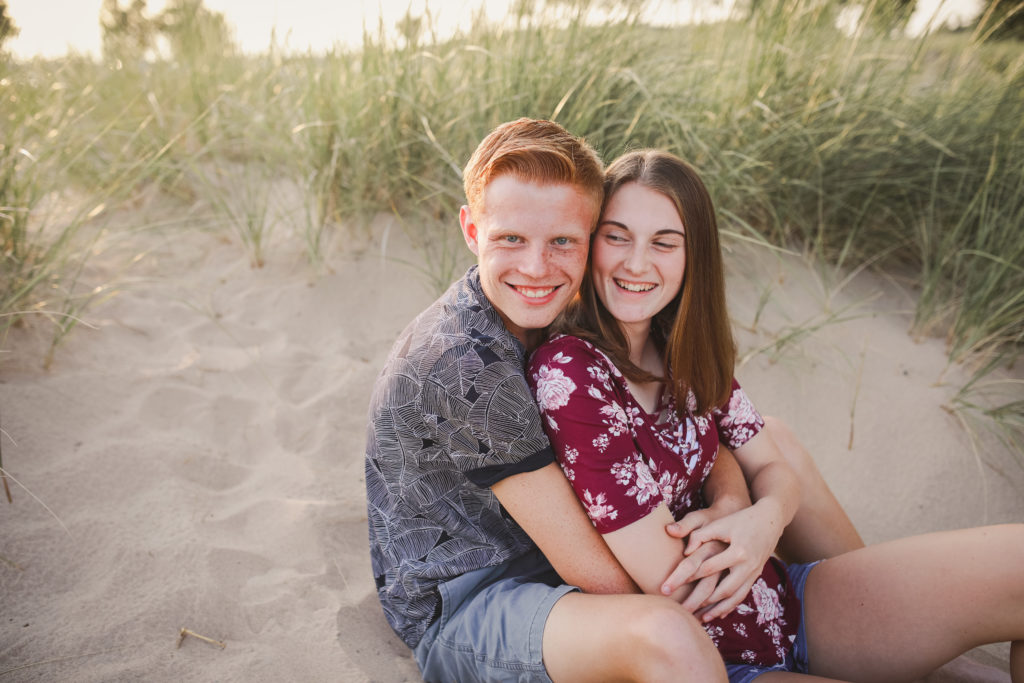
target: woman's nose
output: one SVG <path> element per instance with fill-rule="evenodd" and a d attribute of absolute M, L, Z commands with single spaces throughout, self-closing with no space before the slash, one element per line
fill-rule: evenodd
<path fill-rule="evenodd" d="M 624 267 L 628 272 L 636 274 L 641 274 L 646 271 L 647 264 L 646 251 L 636 245 L 632 245 L 629 250 L 624 263 Z"/>

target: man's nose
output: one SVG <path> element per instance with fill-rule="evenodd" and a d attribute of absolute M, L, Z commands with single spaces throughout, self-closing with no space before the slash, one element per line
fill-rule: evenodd
<path fill-rule="evenodd" d="M 524 256 L 523 260 L 520 265 L 519 270 L 525 275 L 535 278 L 540 278 L 544 276 L 548 273 L 550 255 L 546 245 L 542 244 L 531 245 Z"/>

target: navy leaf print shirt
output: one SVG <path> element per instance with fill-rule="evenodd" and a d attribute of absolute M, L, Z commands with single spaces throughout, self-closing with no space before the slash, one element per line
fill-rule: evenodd
<path fill-rule="evenodd" d="M 555 460 L 524 375 L 525 349 L 503 324 L 498 313 L 483 294 L 475 266 L 402 332 L 377 380 L 370 401 L 365 468 L 371 562 L 381 603 L 390 626 L 412 648 L 441 611 L 438 584 L 474 570 L 514 560 L 536 546 L 501 506 L 489 487 L 508 476 L 541 468 Z"/>

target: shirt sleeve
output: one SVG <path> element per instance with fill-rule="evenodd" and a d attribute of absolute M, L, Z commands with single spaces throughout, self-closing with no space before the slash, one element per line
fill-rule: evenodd
<path fill-rule="evenodd" d="M 521 365 L 501 357 L 486 346 L 472 346 L 451 357 L 443 358 L 429 375 L 423 387 L 422 410 L 442 451 L 447 452 L 458 470 L 477 486 L 488 487 L 508 476 L 541 468 L 555 459 L 541 424 L 541 417 L 532 398 Z"/>
<path fill-rule="evenodd" d="M 626 526 L 646 516 L 662 502 L 664 489 L 656 471 L 641 455 L 635 440 L 635 427 L 644 420 L 636 409 L 629 409 L 617 381 L 618 372 L 602 355 L 582 340 L 566 337 L 544 345 L 534 354 L 527 373 L 554 453 L 591 520 L 599 532 L 606 533 Z"/>
<path fill-rule="evenodd" d="M 719 434 L 720 441 L 733 450 L 743 445 L 764 428 L 764 421 L 736 380 L 733 379 L 730 397 L 723 405 L 711 412 Z"/>

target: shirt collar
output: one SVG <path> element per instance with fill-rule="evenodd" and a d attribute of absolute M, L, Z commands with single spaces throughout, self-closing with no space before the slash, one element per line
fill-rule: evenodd
<path fill-rule="evenodd" d="M 520 340 L 508 330 L 497 310 L 484 293 L 481 283 L 477 265 L 473 265 L 469 269 L 463 279 L 464 284 L 463 293 L 466 298 L 463 303 L 479 311 L 485 323 L 481 325 L 478 321 L 474 326 L 475 333 L 491 338 L 503 347 L 515 353 L 521 360 L 525 361 L 526 349 Z"/>

